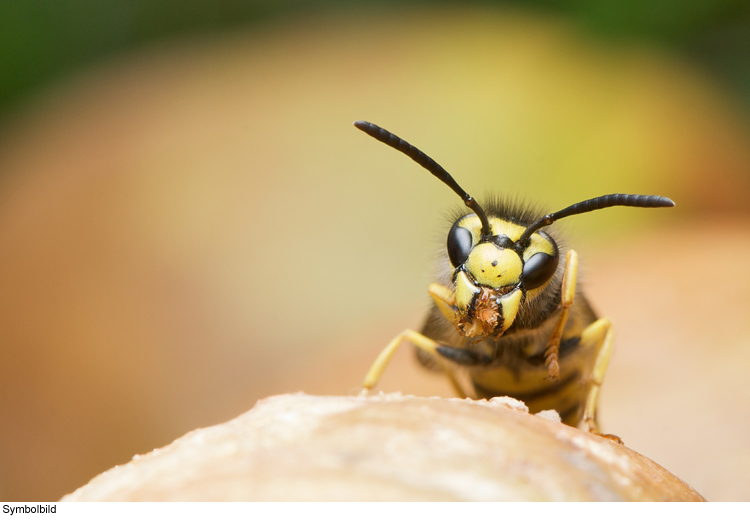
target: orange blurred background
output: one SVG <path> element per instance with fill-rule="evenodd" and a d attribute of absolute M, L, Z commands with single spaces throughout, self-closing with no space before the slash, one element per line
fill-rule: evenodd
<path fill-rule="evenodd" d="M 377 352 L 402 328 L 419 326 L 427 308 L 434 255 L 447 234 L 445 213 L 460 204 L 455 196 L 420 167 L 351 127 L 355 119 L 371 120 L 416 144 L 448 169 L 469 192 L 529 197 L 552 210 L 605 193 L 663 194 L 678 202 L 675 210 L 614 209 L 564 220 L 559 228 L 581 257 L 584 288 L 596 307 L 616 322 L 616 350 L 602 395 L 603 427 L 688 482 L 709 500 L 750 500 L 750 391 L 744 380 L 750 365 L 750 280 L 745 270 L 750 256 L 750 130 L 745 104 L 711 75 L 675 54 L 640 44 L 598 40 L 565 18 L 508 8 L 450 6 L 430 9 L 353 10 L 275 19 L 267 24 L 165 42 L 128 52 L 53 83 L 4 116 L 0 137 L 0 497 L 7 501 L 56 500 L 106 469 L 168 443 L 190 430 L 231 419 L 267 395 L 286 392 L 353 394 Z M 407 347 L 386 374 L 380 389 L 420 395 L 452 395 L 447 382 L 418 368 Z"/>

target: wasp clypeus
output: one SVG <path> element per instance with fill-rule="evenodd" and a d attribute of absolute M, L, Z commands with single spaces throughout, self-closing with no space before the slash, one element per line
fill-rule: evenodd
<path fill-rule="evenodd" d="M 562 260 L 563 247 L 546 227 L 565 217 L 614 206 L 653 208 L 674 206 L 674 201 L 660 196 L 617 194 L 607 195 L 580 202 L 546 216 L 531 208 L 509 202 L 489 201 L 482 206 L 461 188 L 448 172 L 421 151 L 383 128 L 365 121 L 358 121 L 353 124 L 365 133 L 407 155 L 456 192 L 470 211 L 455 218 L 447 238 L 444 272 L 428 289 L 434 303 L 421 332 L 406 329 L 390 342 L 375 360 L 363 383 L 365 393 L 376 384 L 397 348 L 405 340 L 413 344 L 423 365 L 444 372 L 460 395 L 487 398 L 506 395 L 524 401 L 532 412 L 556 409 L 565 423 L 598 433 L 597 406 L 599 391 L 612 350 L 612 325 L 608 319 L 598 317 L 577 286 L 578 259 L 575 250 L 567 250 Z"/>

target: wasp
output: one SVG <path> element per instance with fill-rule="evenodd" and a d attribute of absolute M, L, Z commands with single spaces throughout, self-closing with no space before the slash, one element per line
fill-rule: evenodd
<path fill-rule="evenodd" d="M 665 197 L 650 195 L 610 194 L 579 202 L 553 213 L 543 214 L 530 207 L 508 201 L 488 201 L 484 208 L 460 186 L 446 170 L 419 149 L 379 126 L 358 120 L 354 125 L 365 133 L 408 156 L 453 190 L 470 210 L 457 215 L 448 233 L 441 274 L 427 289 L 434 303 L 420 332 L 407 329 L 394 338 L 377 357 L 363 383 L 363 395 L 374 387 L 400 344 L 405 341 L 415 346 L 420 364 L 446 374 L 459 395 L 487 399 L 497 396 L 509 396 L 525 402 L 531 412 L 555 409 L 566 424 L 600 435 L 597 412 L 599 392 L 612 351 L 613 331 L 610 320 L 598 317 L 577 284 L 578 256 L 573 249 L 566 250 L 548 227 L 563 218 L 615 206 L 648 208 L 673 207 L 676 203 Z"/>

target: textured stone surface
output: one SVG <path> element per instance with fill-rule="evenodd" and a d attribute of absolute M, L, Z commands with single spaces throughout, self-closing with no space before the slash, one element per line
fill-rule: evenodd
<path fill-rule="evenodd" d="M 554 415 L 536 416 L 528 414 L 522 402 L 500 397 L 489 402 L 382 394 L 365 398 L 287 394 L 261 400 L 252 410 L 226 423 L 191 432 L 171 444 L 101 474 L 86 485 L 64 497 L 63 501 L 294 500 L 581 500 L 704 500 L 695 490 L 658 465 L 630 449 L 559 423 Z"/>

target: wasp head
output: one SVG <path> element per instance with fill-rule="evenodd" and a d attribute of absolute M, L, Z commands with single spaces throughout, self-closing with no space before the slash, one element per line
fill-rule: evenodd
<path fill-rule="evenodd" d="M 529 293 L 542 288 L 553 278 L 559 262 L 557 245 L 544 233 L 534 233 L 525 248 L 516 244 L 526 227 L 495 217 L 490 217 L 491 235 L 483 235 L 481 220 L 471 213 L 455 222 L 448 235 L 447 248 L 452 270 L 453 287 L 455 294 L 454 305 L 454 323 L 459 333 L 467 337 L 479 336 L 481 340 L 491 336 L 498 338 L 513 325 L 521 305 Z"/>

